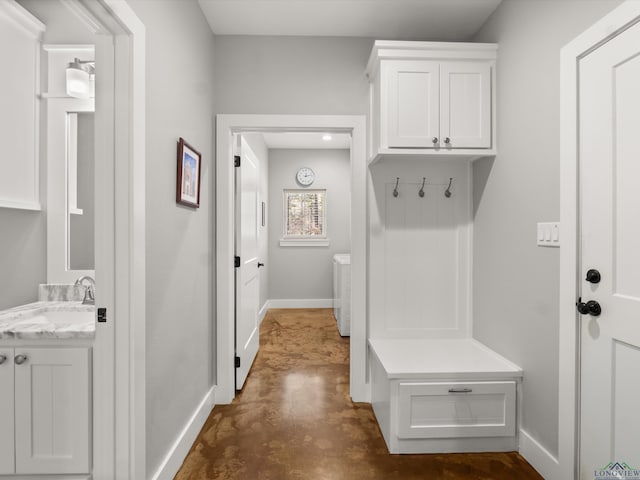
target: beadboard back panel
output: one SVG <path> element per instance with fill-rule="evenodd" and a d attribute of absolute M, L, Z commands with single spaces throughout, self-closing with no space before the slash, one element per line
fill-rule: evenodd
<path fill-rule="evenodd" d="M 371 267 L 370 288 L 370 338 L 462 338 L 470 336 L 469 306 L 470 302 L 471 217 L 469 164 L 450 160 L 422 162 L 397 158 L 390 158 L 371 167 L 372 179 L 372 192 L 370 262 Z M 450 197 L 445 195 L 451 178 Z M 424 178 L 424 196 L 420 195 Z M 397 196 L 393 195 L 397 181 Z"/>

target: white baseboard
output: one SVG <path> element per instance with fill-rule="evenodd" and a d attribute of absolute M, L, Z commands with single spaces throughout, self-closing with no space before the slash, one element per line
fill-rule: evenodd
<path fill-rule="evenodd" d="M 333 299 L 273 299 L 268 301 L 268 308 L 333 308 Z"/>
<path fill-rule="evenodd" d="M 271 301 L 267 300 L 259 311 L 258 314 L 258 323 L 261 324 L 267 312 L 270 307 L 270 302 Z"/>
<path fill-rule="evenodd" d="M 211 411 L 215 405 L 215 386 L 213 386 L 204 397 L 189 420 L 185 425 L 182 431 L 179 435 L 156 472 L 151 478 L 154 480 L 172 480 L 176 475 L 201 429 L 206 421 Z"/>
<path fill-rule="evenodd" d="M 550 453 L 537 441 L 529 434 L 524 430 L 520 429 L 520 438 L 519 453 L 547 480 L 552 480 L 559 479 L 559 464 L 557 459 Z"/>

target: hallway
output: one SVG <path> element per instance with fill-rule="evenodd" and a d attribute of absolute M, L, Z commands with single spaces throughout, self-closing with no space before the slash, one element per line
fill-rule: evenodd
<path fill-rule="evenodd" d="M 269 311 L 261 326 L 259 352 L 244 389 L 230 405 L 219 405 L 214 408 L 175 479 L 180 480 L 222 479 L 227 480 L 291 479 L 328 480 L 403 479 L 438 479 L 493 480 L 504 479 L 535 480 L 542 479 L 518 453 L 430 455 L 389 455 L 369 404 L 353 404 L 349 397 L 349 338 L 339 337 L 331 309 L 275 309 Z"/>

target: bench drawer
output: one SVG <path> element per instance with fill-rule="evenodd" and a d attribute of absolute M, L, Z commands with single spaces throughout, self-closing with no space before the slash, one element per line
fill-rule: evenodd
<path fill-rule="evenodd" d="M 439 382 L 406 382 L 400 381 L 398 387 L 398 438 L 450 438 L 473 437 L 498 437 L 515 435 L 516 397 L 516 381 L 470 382 L 443 383 Z"/>

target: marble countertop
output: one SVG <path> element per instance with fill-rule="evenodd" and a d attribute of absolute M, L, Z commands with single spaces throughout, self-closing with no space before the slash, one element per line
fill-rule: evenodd
<path fill-rule="evenodd" d="M 0 339 L 49 339 L 94 338 L 95 332 L 95 321 L 94 317 L 95 307 L 91 305 L 84 305 L 79 301 L 40 301 L 0 311 Z"/>

